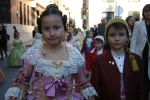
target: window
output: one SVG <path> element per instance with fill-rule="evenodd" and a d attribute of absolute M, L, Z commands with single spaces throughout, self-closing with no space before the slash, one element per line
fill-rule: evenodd
<path fill-rule="evenodd" d="M 103 12 L 102 14 L 102 18 L 106 18 L 107 19 L 107 23 L 110 19 L 114 18 L 114 12 Z"/>
<path fill-rule="evenodd" d="M 140 17 L 140 11 L 129 11 L 128 14 L 128 16 L 133 16 L 135 19 L 135 21 L 139 21 Z"/>
<path fill-rule="evenodd" d="M 140 2 L 140 0 L 128 0 L 128 2 Z"/>
<path fill-rule="evenodd" d="M 27 23 L 29 26 L 29 6 L 27 6 Z"/>
<path fill-rule="evenodd" d="M 10 5 L 10 0 L 0 0 L 0 21 L 4 23 L 11 23 L 11 18 Z"/>
<path fill-rule="evenodd" d="M 22 24 L 22 2 L 20 2 L 20 24 Z"/>
<path fill-rule="evenodd" d="M 35 8 L 31 8 L 31 14 L 32 18 L 31 16 L 32 20 L 32 26 L 35 26 Z"/>
<path fill-rule="evenodd" d="M 114 0 L 103 0 L 103 2 L 114 2 Z"/>
<path fill-rule="evenodd" d="M 24 4 L 24 25 L 26 25 L 26 4 Z"/>

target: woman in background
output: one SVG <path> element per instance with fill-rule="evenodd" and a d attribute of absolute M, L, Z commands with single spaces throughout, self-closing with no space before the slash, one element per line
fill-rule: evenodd
<path fill-rule="evenodd" d="M 128 47 L 130 47 L 130 39 L 131 41 L 133 31 L 135 20 L 133 16 L 128 16 L 126 19 L 126 21 L 129 27 L 129 42 Z"/>
<path fill-rule="evenodd" d="M 3 23 L 0 23 L 0 52 L 1 56 L 0 60 L 3 60 L 4 59 L 3 54 L 3 50 L 6 56 L 7 59 L 7 33 L 5 28 L 4 27 Z"/>

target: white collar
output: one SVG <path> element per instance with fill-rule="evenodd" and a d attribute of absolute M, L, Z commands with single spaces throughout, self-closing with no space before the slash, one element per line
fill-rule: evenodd
<path fill-rule="evenodd" d="M 118 57 L 125 56 L 125 52 L 119 56 L 113 51 L 111 49 L 111 54 L 116 57 Z"/>

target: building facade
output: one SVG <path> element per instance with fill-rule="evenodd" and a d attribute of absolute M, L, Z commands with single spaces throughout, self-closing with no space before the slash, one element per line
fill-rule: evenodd
<path fill-rule="evenodd" d="M 38 2 L 35 2 L 35 7 L 32 7 L 31 2 L 31 0 L 1 0 L 0 3 L 0 13 L 1 11 L 0 18 L 0 22 L 3 22 L 6 27 L 7 31 L 7 32 L 10 36 L 10 42 L 9 40 L 8 44 L 11 44 L 13 39 L 13 26 L 16 26 L 17 29 L 20 34 L 20 39 L 24 42 L 29 41 L 33 39 L 32 36 L 32 31 L 37 24 L 36 25 L 36 21 L 38 17 L 42 12 L 44 9 L 45 11 L 45 9 L 44 5 L 40 5 L 42 4 Z"/>
<path fill-rule="evenodd" d="M 93 26 L 98 24 L 101 23 L 101 18 L 105 17 L 107 20 L 111 20 L 110 19 L 115 17 L 119 17 L 123 19 L 127 19 L 125 18 L 130 15 L 134 17 L 136 21 L 141 20 L 142 20 L 142 8 L 143 8 L 145 4 L 149 4 L 150 3 L 149 0 L 84 0 L 82 1 L 86 1 L 87 6 L 86 7 L 86 11 L 88 8 L 88 13 L 83 15 L 87 16 L 82 18 L 84 24 L 84 19 L 85 17 L 87 22 L 86 25 L 89 30 L 89 27 L 93 27 Z M 117 9 L 118 7 L 119 9 L 119 10 Z"/>

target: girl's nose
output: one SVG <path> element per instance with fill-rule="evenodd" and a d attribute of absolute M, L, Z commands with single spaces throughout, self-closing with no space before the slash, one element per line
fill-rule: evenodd
<path fill-rule="evenodd" d="M 50 31 L 50 35 L 51 37 L 55 36 L 55 32 L 51 29 Z"/>

